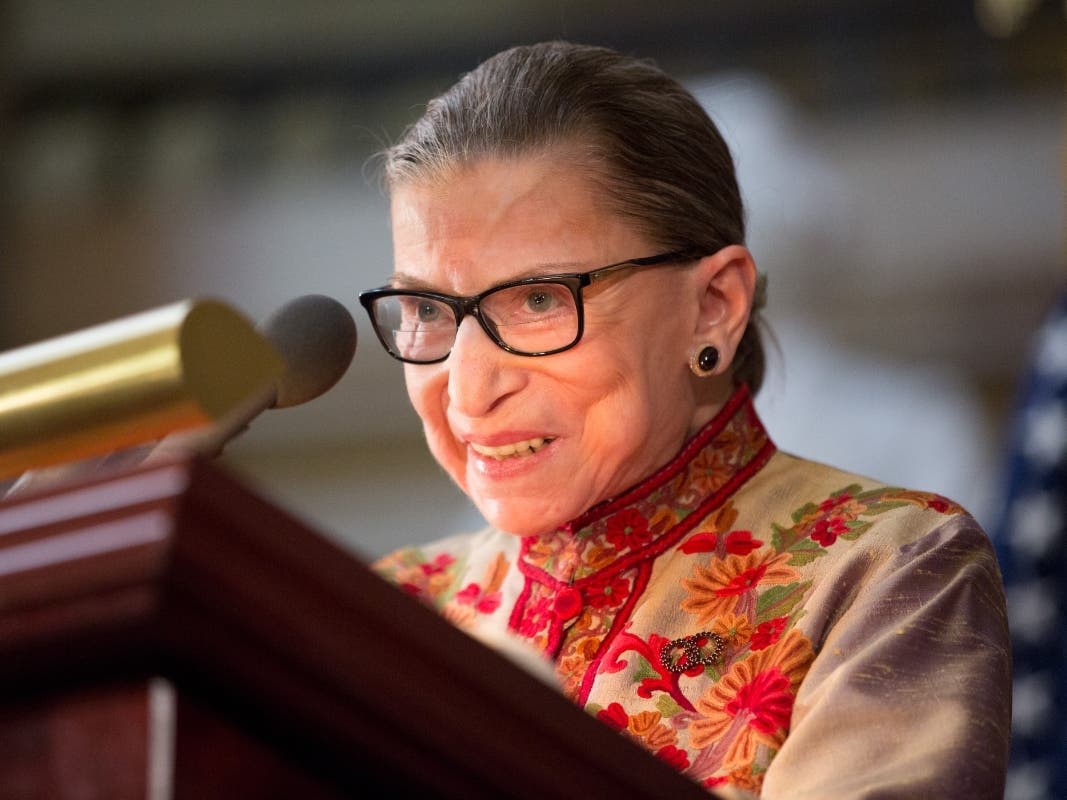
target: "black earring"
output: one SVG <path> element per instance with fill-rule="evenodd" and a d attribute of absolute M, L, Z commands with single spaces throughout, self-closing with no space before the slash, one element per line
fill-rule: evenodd
<path fill-rule="evenodd" d="M 719 352 L 714 346 L 708 345 L 701 349 L 697 356 L 691 360 L 690 365 L 693 372 L 701 378 L 712 372 L 719 361 Z"/>

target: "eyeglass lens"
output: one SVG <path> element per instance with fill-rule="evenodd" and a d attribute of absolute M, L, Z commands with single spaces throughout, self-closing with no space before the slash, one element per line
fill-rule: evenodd
<path fill-rule="evenodd" d="M 521 354 L 543 353 L 567 347 L 575 341 L 579 332 L 579 314 L 572 290 L 565 284 L 545 282 L 499 288 L 483 296 L 477 306 L 482 325 L 494 340 Z M 375 323 L 393 354 L 403 359 L 418 362 L 431 362 L 445 357 L 452 348 L 458 328 L 456 313 L 449 304 L 431 298 L 402 294 L 380 297 L 374 304 Z"/>

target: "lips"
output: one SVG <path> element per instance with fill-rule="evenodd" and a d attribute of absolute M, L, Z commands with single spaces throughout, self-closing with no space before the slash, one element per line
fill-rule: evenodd
<path fill-rule="evenodd" d="M 526 457 L 534 453 L 553 440 L 549 438 L 536 437 L 505 444 L 498 446 L 491 446 L 469 442 L 470 447 L 478 454 L 501 461 L 506 459 Z"/>

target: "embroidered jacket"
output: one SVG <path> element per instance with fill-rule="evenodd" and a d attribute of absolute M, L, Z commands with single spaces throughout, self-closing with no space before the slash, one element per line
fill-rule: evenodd
<path fill-rule="evenodd" d="M 379 572 L 462 627 L 505 628 L 551 657 L 563 691 L 581 706 L 703 785 L 769 797 L 1002 797 L 1010 708 L 1007 632 L 999 574 L 985 533 L 959 506 L 937 495 L 890 487 L 776 451 L 743 388 L 673 461 L 626 493 L 593 508 L 557 531 L 523 539 L 491 529 L 397 552 L 378 562 Z"/>

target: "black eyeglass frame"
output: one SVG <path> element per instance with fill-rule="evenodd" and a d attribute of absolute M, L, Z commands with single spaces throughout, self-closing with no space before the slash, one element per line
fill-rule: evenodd
<path fill-rule="evenodd" d="M 477 319 L 480 326 L 494 343 L 506 352 L 525 357 L 541 357 L 567 351 L 578 344 L 584 332 L 584 307 L 582 289 L 609 275 L 623 270 L 696 260 L 704 257 L 704 253 L 691 249 L 673 251 L 646 257 L 625 260 L 582 273 L 566 273 L 530 277 L 498 284 L 474 296 L 459 297 L 428 291 L 400 289 L 388 286 L 360 292 L 358 298 L 370 318 L 377 337 L 389 355 L 401 362 L 415 364 L 433 364 L 447 360 L 453 346 L 441 357 L 429 360 L 415 360 L 402 357 L 393 351 L 379 327 L 373 308 L 375 302 L 383 298 L 402 295 L 431 300 L 447 305 L 454 313 L 457 332 L 465 316 L 469 315 Z M 574 339 L 564 346 L 545 351 L 529 352 L 515 349 L 503 341 L 491 320 L 481 314 L 480 303 L 485 297 L 506 289 L 540 284 L 556 284 L 566 286 L 570 291 L 574 300 L 577 314 L 577 330 Z"/>

